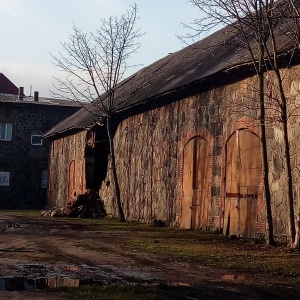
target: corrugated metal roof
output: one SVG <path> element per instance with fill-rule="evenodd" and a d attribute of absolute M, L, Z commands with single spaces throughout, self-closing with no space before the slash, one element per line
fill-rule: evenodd
<path fill-rule="evenodd" d="M 247 64 L 252 61 L 248 50 L 238 45 L 241 41 L 238 37 L 237 31 L 235 33 L 230 25 L 220 30 L 206 38 L 183 49 L 167 56 L 142 69 L 120 83 L 116 94 L 115 103 L 119 111 L 130 108 L 141 103 L 149 102 L 155 98 L 158 102 L 160 96 L 189 86 L 196 85 L 201 86 L 201 81 L 219 72 L 225 71 L 238 66 Z M 94 115 L 83 108 L 67 119 L 63 121 L 49 131 L 45 136 L 50 136 L 76 128 L 78 129 L 85 128 L 97 120 L 97 110 L 95 107 L 96 99 L 93 104 L 86 105 Z M 283 53 L 291 49 L 291 41 L 284 30 L 287 26 L 283 28 L 279 28 L 276 33 L 279 52 Z M 253 45 L 256 42 L 252 41 Z"/>

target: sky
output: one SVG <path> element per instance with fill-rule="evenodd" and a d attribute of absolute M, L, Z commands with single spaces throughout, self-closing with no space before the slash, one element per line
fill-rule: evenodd
<path fill-rule="evenodd" d="M 99 19 L 122 14 L 135 2 L 138 6 L 139 19 L 137 25 L 146 34 L 140 39 L 141 47 L 133 57 L 133 63 L 141 68 L 148 65 L 169 54 L 186 46 L 175 35 L 184 35 L 187 31 L 181 23 L 187 24 L 199 16 L 199 12 L 186 0 L 80 0 L 0 0 L 0 25 L 1 30 L 0 55 L 0 72 L 10 79 L 18 87 L 23 86 L 25 95 L 29 95 L 30 91 L 38 91 L 41 97 L 51 97 L 50 91 L 54 89 L 53 85 L 55 81 L 53 77 L 61 75 L 61 71 L 53 64 L 51 54 L 57 56 L 62 49 L 60 42 L 67 39 L 68 34 L 72 32 L 73 23 L 86 32 L 95 31 L 100 25 Z M 131 74 L 138 69 L 131 69 Z"/>

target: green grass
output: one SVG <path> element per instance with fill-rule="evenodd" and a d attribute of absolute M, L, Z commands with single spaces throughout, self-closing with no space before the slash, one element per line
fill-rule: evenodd
<path fill-rule="evenodd" d="M 77 299 L 96 299 L 94 300 L 103 299 L 120 300 L 129 299 L 136 300 L 140 299 L 147 300 L 154 300 L 159 299 L 164 300 L 179 299 L 183 299 L 183 298 L 159 286 L 135 285 L 113 284 L 102 285 L 98 285 L 94 284 L 89 286 L 84 286 L 77 288 L 61 288 L 53 290 L 53 292 L 63 292 L 67 294 L 71 294 Z"/>
<path fill-rule="evenodd" d="M 41 215 L 41 210 L 0 210 L 0 216 L 3 212 L 3 214 L 8 215 L 16 216 L 29 217 L 40 217 Z"/>
<path fill-rule="evenodd" d="M 67 221 L 68 223 L 75 224 L 79 224 L 90 225 L 94 227 L 94 229 L 105 231 L 117 230 L 122 231 L 133 231 L 148 232 L 152 232 L 161 231 L 162 229 L 157 227 L 151 226 L 147 224 L 143 224 L 136 222 L 119 222 L 114 219 L 89 219 L 67 218 L 59 218 L 59 219 Z M 163 229 L 167 229 L 169 228 L 165 228 Z"/>
<path fill-rule="evenodd" d="M 271 248 L 264 245 L 258 245 L 250 240 L 230 240 L 224 236 L 216 234 L 201 232 L 196 232 L 177 230 L 170 230 L 169 232 L 165 232 L 159 237 L 155 239 L 151 238 L 142 238 L 142 237 L 131 239 L 127 241 L 127 246 L 143 251 L 162 255 L 173 261 L 180 261 L 201 264 L 201 265 L 232 270 L 240 272 L 256 272 L 262 274 L 267 274 L 296 277 L 300 276 L 300 252 L 289 252 L 288 249 L 280 247 Z"/>

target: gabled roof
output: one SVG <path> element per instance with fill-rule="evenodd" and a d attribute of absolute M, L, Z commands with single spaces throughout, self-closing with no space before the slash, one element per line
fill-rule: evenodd
<path fill-rule="evenodd" d="M 14 95 L 18 95 L 18 88 L 2 73 L 0 73 L 0 93 L 10 94 Z"/>
<path fill-rule="evenodd" d="M 163 100 L 163 96 L 184 89 L 197 86 L 201 91 L 201 85 L 205 84 L 204 81 L 216 74 L 236 68 L 243 65 L 249 65 L 251 58 L 248 50 L 243 47 L 239 46 L 240 41 L 238 33 L 232 29 L 232 26 L 227 26 L 204 39 L 165 57 L 140 70 L 128 78 L 121 82 L 116 93 L 116 103 L 119 107 L 119 111 L 129 110 L 137 105 L 150 102 L 155 99 L 158 102 Z M 87 105 L 88 109 L 83 108 L 50 130 L 45 136 L 52 136 L 73 129 L 83 129 L 95 122 L 100 114 L 96 107 L 97 100 L 92 104 Z M 292 49 L 291 40 L 283 29 L 280 26 L 276 33 L 279 53 L 284 53 Z M 256 41 L 252 41 L 253 45 Z M 124 99 L 127 99 L 125 104 Z"/>

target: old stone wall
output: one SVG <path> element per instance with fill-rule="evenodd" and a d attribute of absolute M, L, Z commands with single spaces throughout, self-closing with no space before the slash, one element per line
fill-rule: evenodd
<path fill-rule="evenodd" d="M 8 103 L 0 102 L 0 123 L 8 123 L 12 124 L 12 141 L 0 140 L 0 172 L 10 173 L 9 185 L 5 186 L 0 186 L 0 208 L 8 208 L 12 209 L 21 208 L 42 208 L 46 206 L 47 200 L 47 183 L 49 146 L 48 141 L 44 139 L 42 146 L 31 145 L 31 133 L 36 130 L 41 131 L 43 134 L 55 125 L 79 109 L 75 107 L 34 104 L 28 103 Z"/>
<path fill-rule="evenodd" d="M 150 222 L 154 219 L 159 219 L 174 225 L 180 223 L 181 214 L 183 149 L 185 145 L 192 137 L 199 136 L 205 138 L 210 144 L 210 152 L 209 185 L 210 193 L 209 222 L 208 226 L 217 228 L 221 227 L 222 203 L 222 179 L 224 175 L 223 166 L 223 153 L 225 137 L 223 133 L 224 128 L 230 129 L 231 124 L 228 120 L 235 120 L 233 115 L 225 122 L 223 117 L 219 94 L 230 93 L 231 90 L 221 89 L 218 91 L 214 91 L 194 97 L 188 98 L 161 108 L 152 110 L 129 118 L 120 124 L 115 137 L 118 171 L 122 194 L 123 205 L 127 218 L 144 222 Z M 108 213 L 116 216 L 113 186 L 104 184 L 100 193 L 105 202 Z M 113 182 L 110 171 L 107 180 Z"/>
<path fill-rule="evenodd" d="M 270 172 L 269 175 L 272 198 L 272 208 L 274 225 L 276 238 L 281 241 L 287 242 L 288 227 L 287 182 L 284 148 L 284 137 L 282 123 L 277 113 L 279 103 L 278 85 L 274 77 L 271 73 L 267 78 L 267 82 L 269 90 L 269 97 L 271 104 L 269 104 L 268 121 L 268 148 Z M 294 191 L 294 201 L 295 215 L 299 220 L 299 206 L 300 202 L 299 195 L 299 171 L 300 163 L 299 159 L 300 153 L 300 91 L 300 66 L 282 70 L 281 73 L 285 94 L 287 98 L 288 110 L 289 139 L 291 160 L 291 165 L 293 173 Z"/>
<path fill-rule="evenodd" d="M 226 165 L 228 141 L 236 132 L 245 130 L 259 138 L 260 134 L 259 118 L 258 83 L 256 76 L 191 97 L 127 118 L 119 124 L 114 139 L 118 174 L 120 183 L 122 203 L 127 220 L 132 220 L 149 223 L 156 219 L 164 221 L 168 225 L 180 225 L 182 217 L 184 149 L 188 142 L 196 136 L 205 140 L 209 146 L 208 183 L 208 200 L 206 229 L 222 229 L 224 225 L 224 216 L 226 192 Z M 269 175 L 272 198 L 272 210 L 274 221 L 275 235 L 278 240 L 285 241 L 287 234 L 287 221 L 286 176 L 284 164 L 283 135 L 276 84 L 274 74 L 270 73 L 266 75 L 266 102 L 267 116 L 266 120 L 268 156 L 270 171 Z M 84 190 L 84 151 L 87 139 L 84 131 L 80 133 L 55 140 L 51 162 L 53 183 L 50 192 L 53 203 L 63 205 L 71 198 L 70 191 L 73 188 L 77 194 Z M 296 215 L 299 219 L 299 204 L 300 170 L 298 157 L 300 149 L 299 105 L 300 89 L 300 67 L 283 70 L 284 85 L 289 107 L 289 138 L 291 148 Z M 255 214 L 255 236 L 264 237 L 266 224 L 266 214 L 263 196 L 263 172 L 261 164 L 261 149 L 258 155 L 260 164 L 256 166 L 258 179 Z M 110 216 L 117 217 L 113 179 L 109 159 L 107 175 L 100 189 L 100 195 Z M 96 168 L 107 168 L 106 160 L 101 166 L 101 156 Z M 70 188 L 70 172 L 74 175 L 74 187 Z M 64 155 L 58 154 L 64 144 Z M 74 172 L 69 168 L 75 160 Z M 247 166 L 251 169 L 251 155 Z"/>
<path fill-rule="evenodd" d="M 247 129 L 260 137 L 257 78 L 253 77 L 197 96 L 184 99 L 175 103 L 128 118 L 119 125 L 115 138 L 117 165 L 121 189 L 123 205 L 127 219 L 150 223 L 153 219 L 161 219 L 172 225 L 180 224 L 181 217 L 183 148 L 190 138 L 200 136 L 206 139 L 210 144 L 210 154 L 209 185 L 210 191 L 208 228 L 222 228 L 223 224 L 225 186 L 224 188 L 226 149 L 226 143 L 230 136 L 238 129 Z M 267 108 L 268 116 L 266 123 L 268 135 L 268 158 L 270 166 L 270 178 L 272 197 L 272 205 L 276 237 L 282 240 L 287 232 L 286 179 L 284 164 L 282 126 L 278 119 L 278 105 L 270 91 L 270 81 L 274 86 L 274 76 L 270 73 L 266 84 L 269 100 Z M 292 164 L 295 176 L 295 201 L 298 202 L 299 168 L 298 154 L 300 146 L 299 138 L 299 110 L 295 110 L 299 102 L 299 66 L 285 71 L 284 84 L 289 103 L 289 108 L 293 114 L 289 120 L 291 153 L 293 158 Z M 110 169 L 107 178 L 101 188 L 100 194 L 105 203 L 107 211 L 111 216 L 117 216 L 113 185 L 113 181 Z M 266 215 L 263 197 L 262 170 L 260 165 L 257 207 L 257 236 L 264 236 L 266 221 Z"/>
<path fill-rule="evenodd" d="M 70 201 L 76 199 L 76 196 L 85 192 L 85 150 L 88 131 L 85 130 L 78 133 L 57 139 L 51 141 L 50 162 L 49 171 L 50 169 L 49 197 L 48 206 L 56 205 L 62 207 Z"/>

